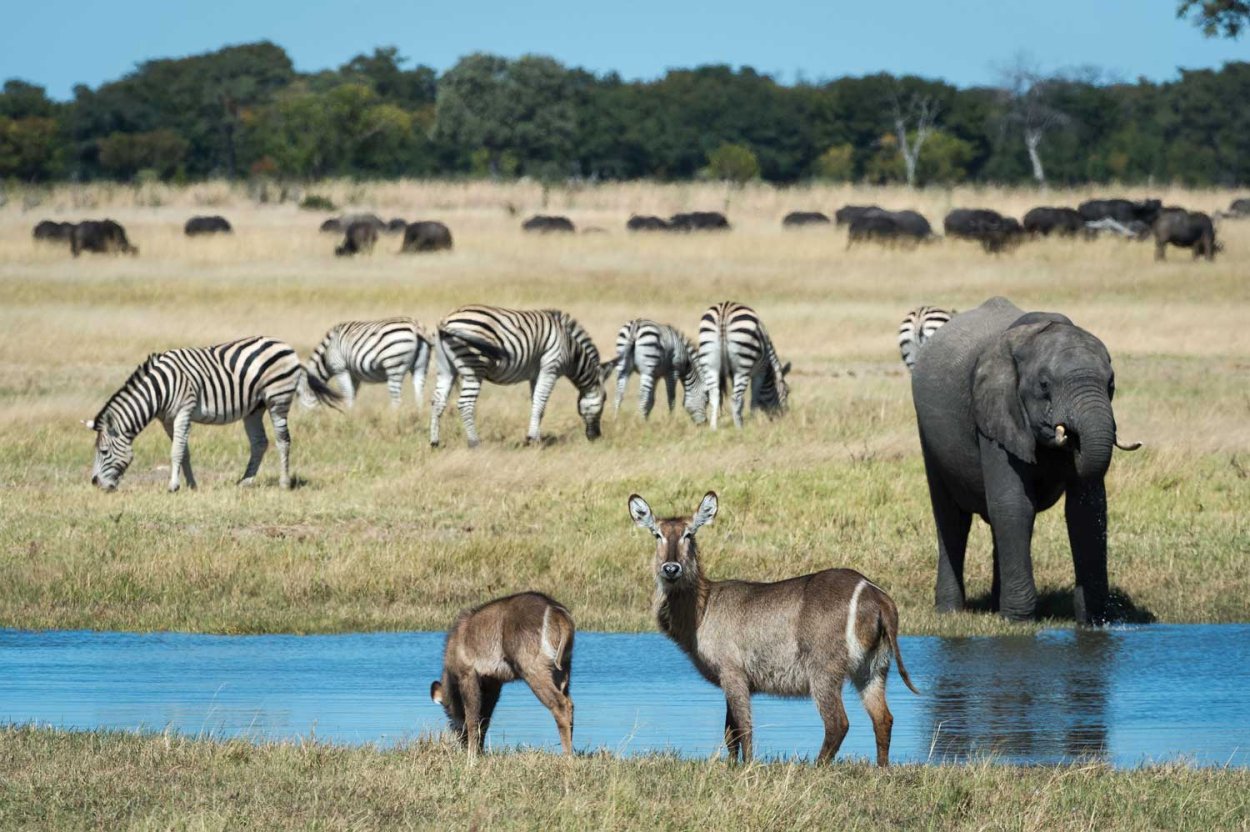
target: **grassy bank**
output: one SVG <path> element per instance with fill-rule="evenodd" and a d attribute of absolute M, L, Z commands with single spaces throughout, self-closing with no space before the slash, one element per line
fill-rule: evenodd
<path fill-rule="evenodd" d="M 532 752 L 490 754 L 473 762 L 446 745 L 423 741 L 394 751 L 335 747 L 316 743 L 260 745 L 114 733 L 76 733 L 12 727 L 0 731 L 0 826 L 11 829 L 407 829 L 411 828 L 544 829 L 986 829 L 1039 830 L 1246 829 L 1250 824 L 1250 773 L 1243 770 L 1193 769 L 1179 765 L 1120 772 L 1095 764 L 1045 768 L 1016 768 L 983 763 L 965 766 L 900 766 L 883 772 L 860 762 L 826 767 L 795 763 L 768 763 L 732 768 L 722 760 L 682 761 L 665 757 L 618 759 L 604 753 L 573 759 Z"/>
<path fill-rule="evenodd" d="M 542 206 L 539 188 L 408 184 L 374 188 L 325 187 L 336 200 L 398 216 L 443 218 L 452 228 L 458 248 L 448 256 L 398 257 L 398 239 L 386 236 L 373 257 L 337 260 L 316 216 L 289 206 L 256 206 L 222 185 L 142 197 L 127 189 L 57 190 L 25 212 L 14 199 L 0 217 L 0 586 L 0 626 L 295 632 L 445 627 L 460 606 L 524 587 L 548 591 L 570 606 L 583 629 L 649 629 L 650 543 L 626 518 L 625 499 L 637 490 L 660 512 L 691 511 L 709 487 L 721 493 L 722 515 L 701 537 L 711 575 L 774 579 L 835 565 L 859 568 L 894 594 L 906 633 L 989 633 L 1015 630 L 985 614 L 938 618 L 930 612 L 935 543 L 906 376 L 894 344 L 898 319 L 922 301 L 966 308 L 1003 293 L 1023 307 L 1062 310 L 1107 342 L 1117 367 L 1117 418 L 1123 438 L 1147 443 L 1138 454 L 1118 456 L 1109 478 L 1111 575 L 1132 618 L 1171 621 L 1230 621 L 1250 618 L 1250 526 L 1244 518 L 1250 460 L 1250 328 L 1246 328 L 1250 224 L 1220 226 L 1227 252 L 1212 266 L 1176 253 L 1159 265 L 1146 245 L 1043 240 L 997 258 L 972 245 L 945 241 L 914 251 L 846 247 L 840 231 L 781 232 L 784 211 L 859 202 L 921 207 L 938 224 L 946 206 L 980 204 L 1019 212 L 1040 198 L 1029 191 L 935 192 L 745 189 L 640 184 L 552 194 L 549 206 L 611 233 L 555 239 L 522 236 L 519 217 Z M 118 494 L 100 494 L 88 484 L 93 437 L 81 426 L 149 351 L 265 333 L 286 339 L 305 355 L 333 322 L 408 313 L 430 324 L 466 301 L 565 308 L 583 322 L 606 353 L 620 324 L 639 315 L 670 321 L 692 333 L 705 306 L 727 297 L 752 303 L 763 316 L 792 372 L 792 411 L 783 419 L 713 434 L 659 408 L 648 425 L 635 415 L 635 379 L 619 418 L 606 417 L 603 441 L 585 443 L 569 385 L 560 383 L 544 422 L 546 448 L 523 448 L 528 389 L 487 387 L 478 405 L 483 447 L 467 451 L 454 407 L 444 418 L 444 449 L 427 447 L 428 409 L 390 412 L 382 387 L 367 388 L 351 413 L 294 411 L 293 466 L 302 487 L 282 494 L 269 458 L 255 490 L 234 488 L 247 454 L 242 427 L 194 427 L 190 439 L 201 490 L 166 495 L 169 444 L 159 427 L 149 428 Z M 30 226 L 45 216 L 74 219 L 108 213 L 125 222 L 141 258 L 79 258 L 29 240 Z M 1072 576 L 1061 512 L 1039 518 L 1034 554 L 1045 614 L 1066 620 Z M 736 226 L 730 235 L 631 237 L 620 230 L 629 212 L 725 206 Z M 238 230 L 232 239 L 187 241 L 179 229 L 188 215 L 209 209 L 226 214 Z M 976 526 L 969 555 L 969 591 L 982 596 L 990 587 L 988 531 Z M 1227 193 L 1174 191 L 1167 200 L 1207 208 L 1227 204 Z M 1075 202 L 1084 195 L 1050 193 L 1045 202 Z"/>

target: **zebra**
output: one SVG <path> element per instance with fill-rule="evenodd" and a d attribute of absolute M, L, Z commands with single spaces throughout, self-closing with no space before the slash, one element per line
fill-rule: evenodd
<path fill-rule="evenodd" d="M 602 366 L 605 383 L 614 370 L 618 375 L 614 409 L 619 412 L 629 377 L 636 370 L 640 376 L 639 411 L 643 418 L 648 418 L 655 402 L 655 383 L 658 378 L 664 378 L 670 413 L 674 407 L 677 381 L 681 380 L 684 392 L 683 405 L 696 425 L 706 421 L 707 394 L 698 365 L 697 352 L 690 339 L 674 327 L 644 319 L 636 319 L 622 326 L 617 335 L 615 360 Z"/>
<path fill-rule="evenodd" d="M 921 347 L 928 341 L 939 328 L 950 320 L 956 311 L 929 306 L 920 306 L 906 313 L 898 329 L 898 343 L 902 359 L 909 372 L 913 370 Z"/>
<path fill-rule="evenodd" d="M 191 489 L 196 487 L 187 442 L 191 423 L 224 424 L 242 420 L 252 449 L 240 485 L 252 485 L 268 444 L 262 418 L 267 409 L 277 438 L 281 464 L 280 486 L 290 489 L 288 412 L 297 390 L 303 400 L 336 405 L 341 397 L 316 378 L 308 375 L 291 346 L 272 338 L 257 336 L 204 348 L 178 349 L 151 354 L 107 401 L 95 418 L 83 423 L 97 434 L 92 483 L 106 491 L 113 491 L 133 458 L 132 441 L 154 419 L 159 419 L 172 442 L 170 492 L 178 491 L 180 471 Z"/>
<path fill-rule="evenodd" d="M 540 423 L 554 384 L 561 375 L 567 376 L 580 392 L 578 410 L 584 422 L 587 438 L 594 441 L 600 434 L 600 420 L 605 400 L 598 352 L 584 328 L 568 314 L 558 310 L 514 310 L 491 306 L 469 305 L 452 312 L 439 324 L 436 343 L 437 379 L 432 404 L 430 439 L 432 447 L 439 445 L 439 422 L 457 377 L 461 385 L 458 407 L 470 447 L 478 446 L 479 438 L 475 420 L 476 403 L 483 379 L 500 385 L 530 381 L 532 404 L 527 443 L 540 441 Z"/>
<path fill-rule="evenodd" d="M 713 431 L 717 428 L 720 406 L 728 389 L 732 386 L 733 419 L 736 427 L 742 428 L 745 393 L 749 382 L 752 389 L 752 409 L 760 409 L 771 415 L 786 410 L 789 390 L 785 378 L 791 368 L 789 362 L 783 366 L 762 322 L 752 308 L 735 302 L 723 302 L 707 309 L 702 316 L 699 328 L 698 356 L 711 410 L 710 424 Z"/>
<path fill-rule="evenodd" d="M 402 386 L 405 375 L 411 371 L 413 391 L 420 410 L 431 349 L 430 339 L 419 322 L 409 316 L 370 321 L 350 321 L 337 324 L 328 331 L 305 365 L 309 376 L 327 384 L 336 378 L 346 405 L 352 407 L 361 382 L 387 382 L 391 405 L 397 408 L 402 402 Z"/>

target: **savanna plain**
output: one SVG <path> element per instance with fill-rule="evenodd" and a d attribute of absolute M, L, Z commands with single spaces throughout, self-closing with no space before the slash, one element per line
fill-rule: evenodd
<path fill-rule="evenodd" d="M 711 576 L 773 580 L 836 565 L 859 569 L 893 595 L 905 634 L 992 635 L 1071 625 L 1071 563 L 1060 509 L 1039 516 L 1033 554 L 1043 617 L 1036 625 L 1007 624 L 988 614 L 989 530 L 975 524 L 968 557 L 969 594 L 979 611 L 944 617 L 932 613 L 935 542 L 908 381 L 895 344 L 899 318 L 921 302 L 964 310 L 1000 294 L 1026 309 L 1061 310 L 1107 343 L 1117 372 L 1116 416 L 1121 437 L 1146 447 L 1117 457 L 1109 475 L 1109 572 L 1127 621 L 1226 622 L 1250 619 L 1250 327 L 1250 222 L 1219 224 L 1224 253 L 1211 265 L 1176 249 L 1156 264 L 1150 243 L 1042 239 L 996 257 L 969 243 L 941 240 L 914 250 L 847 245 L 841 230 L 782 231 L 785 212 L 861 203 L 921 210 L 937 228 L 950 207 L 991 207 L 1018 217 L 1035 204 L 1075 204 L 1094 192 L 984 190 L 926 191 L 637 184 L 546 190 L 531 184 L 340 182 L 309 188 L 349 210 L 447 222 L 456 238 L 453 253 L 401 257 L 398 236 L 383 236 L 372 256 L 334 258 L 335 239 L 316 230 L 325 215 L 258 199 L 244 186 L 69 187 L 7 194 L 0 226 L 0 626 L 248 633 L 444 629 L 461 607 L 522 588 L 547 591 L 570 607 L 581 629 L 651 630 L 651 542 L 628 521 L 625 498 L 638 491 L 661 513 L 689 513 L 709 488 L 721 494 L 721 514 L 700 540 Z M 1014 772 L 991 765 L 870 771 L 862 767 L 703 763 L 500 753 L 472 764 L 428 741 L 390 752 L 15 729 L 0 732 L 0 824 L 161 828 L 424 826 L 438 818 L 475 826 L 799 828 L 963 825 L 990 828 L 1245 828 L 1247 774 L 1168 767 L 1120 773 L 1094 766 Z M 248 452 L 242 426 L 192 427 L 191 444 L 200 489 L 166 494 L 170 444 L 158 425 L 148 429 L 116 494 L 89 485 L 93 435 L 82 426 L 149 352 L 264 333 L 289 341 L 304 357 L 336 321 L 410 314 L 429 326 L 465 302 L 564 309 L 585 325 L 607 359 L 619 325 L 637 316 L 673 323 L 693 336 L 706 306 L 730 298 L 756 307 L 791 371 L 791 411 L 776 420 L 748 417 L 745 431 L 701 429 L 660 401 L 648 423 L 637 416 L 635 378 L 618 415 L 605 411 L 603 439 L 587 443 L 568 382 L 559 383 L 543 422 L 543 447 L 524 446 L 529 387 L 485 387 L 477 410 L 482 446 L 468 450 L 454 405 L 444 414 L 443 447 L 428 447 L 428 403 L 391 409 L 383 386 L 365 387 L 352 411 L 292 410 L 294 491 L 279 490 L 273 446 L 255 488 L 236 488 Z M 35 221 L 109 216 L 124 223 L 140 257 L 73 257 L 29 238 Z M 627 235 L 629 214 L 723 209 L 735 227 L 725 234 Z M 533 212 L 561 213 L 607 233 L 541 237 L 522 235 L 520 221 Z M 237 229 L 230 238 L 185 239 L 181 223 L 197 213 L 223 213 Z M 1149 195 L 1209 213 L 1228 205 L 1229 192 L 1158 189 Z"/>

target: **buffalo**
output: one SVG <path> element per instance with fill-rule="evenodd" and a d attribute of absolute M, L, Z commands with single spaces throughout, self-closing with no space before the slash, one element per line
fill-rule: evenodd
<path fill-rule="evenodd" d="M 185 236 L 196 236 L 208 234 L 227 233 L 232 233 L 232 228 L 229 222 L 222 216 L 199 216 L 193 217 L 187 221 L 184 227 Z"/>
<path fill-rule="evenodd" d="M 535 215 L 524 221 L 521 228 L 527 232 L 547 234 L 552 233 L 571 233 L 575 231 L 574 223 L 568 217 L 548 215 Z"/>
<path fill-rule="evenodd" d="M 840 208 L 835 212 L 835 224 L 839 226 L 848 225 L 857 218 L 872 213 L 880 212 L 884 210 L 877 206 L 862 206 L 848 205 Z"/>
<path fill-rule="evenodd" d="M 795 211 L 788 214 L 783 218 L 782 223 L 783 228 L 800 228 L 812 225 L 827 225 L 831 222 L 828 216 L 822 212 L 810 211 Z"/>
<path fill-rule="evenodd" d="M 1250 217 L 1250 198 L 1238 198 L 1231 202 L 1227 215 L 1233 217 L 1241 218 Z"/>
<path fill-rule="evenodd" d="M 1073 236 L 1081 232 L 1085 224 L 1081 214 L 1075 209 L 1064 207 L 1036 207 L 1027 212 L 1023 219 L 1022 225 L 1024 232 L 1033 236 L 1049 236 L 1053 233 L 1058 236 Z"/>
<path fill-rule="evenodd" d="M 1162 202 L 1156 198 L 1135 202 L 1123 199 L 1088 200 L 1078 206 L 1078 211 L 1085 222 L 1089 222 L 1109 218 L 1126 225 L 1131 222 L 1137 221 L 1152 224 L 1162 209 Z"/>
<path fill-rule="evenodd" d="M 998 253 L 1016 245 L 1022 240 L 1024 232 L 1020 222 L 1011 217 L 1006 217 L 991 209 L 954 209 L 944 219 L 944 229 L 947 236 L 952 238 L 978 241 L 987 252 Z"/>
<path fill-rule="evenodd" d="M 319 227 L 319 231 L 327 233 L 340 233 L 345 229 L 342 221 L 339 217 L 334 217 L 325 220 Z"/>
<path fill-rule="evenodd" d="M 37 241 L 67 244 L 71 242 L 75 226 L 73 223 L 44 220 L 37 224 L 33 230 L 33 239 Z"/>
<path fill-rule="evenodd" d="M 385 225 L 385 231 L 388 233 L 406 233 L 407 229 L 410 224 L 403 218 L 393 218 Z"/>
<path fill-rule="evenodd" d="M 85 221 L 75 226 L 71 238 L 71 252 L 76 258 L 81 252 L 100 253 L 122 253 L 138 255 L 139 249 L 129 243 L 125 230 L 121 225 L 110 219 L 99 221 Z"/>
<path fill-rule="evenodd" d="M 343 241 L 335 250 L 336 256 L 350 256 L 361 253 L 371 253 L 378 238 L 378 226 L 366 221 L 354 221 L 346 227 L 345 234 Z"/>
<path fill-rule="evenodd" d="M 648 215 L 632 215 L 626 225 L 628 231 L 665 231 L 669 230 L 669 225 L 667 221 L 661 217 Z"/>
<path fill-rule="evenodd" d="M 696 211 L 675 214 L 669 218 L 668 223 L 670 230 L 683 232 L 702 231 L 725 231 L 730 230 L 731 226 L 725 215 L 719 212 Z"/>
<path fill-rule="evenodd" d="M 1214 227 L 1211 218 L 1203 212 L 1191 212 L 1181 208 L 1170 207 L 1160 213 L 1152 226 L 1156 245 L 1155 260 L 1164 260 L 1166 247 L 1170 244 L 1182 248 L 1191 248 L 1195 259 L 1204 255 L 1208 261 L 1214 260 L 1218 245 L 1215 239 Z"/>
<path fill-rule="evenodd" d="M 418 221 L 407 225 L 405 230 L 400 253 L 416 253 L 443 250 L 450 250 L 453 246 L 452 236 L 450 230 L 444 223 L 436 221 Z"/>
<path fill-rule="evenodd" d="M 876 209 L 861 214 L 851 220 L 848 230 L 848 248 L 855 242 L 874 240 L 887 243 L 900 242 L 914 245 L 932 237 L 932 229 L 928 221 L 916 211 L 888 211 Z"/>

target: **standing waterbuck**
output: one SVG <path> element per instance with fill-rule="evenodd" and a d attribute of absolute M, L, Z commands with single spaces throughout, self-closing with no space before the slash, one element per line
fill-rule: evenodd
<path fill-rule="evenodd" d="M 557 724 L 564 753 L 572 755 L 573 706 L 569 686 L 575 627 L 570 611 L 544 593 L 526 592 L 497 599 L 460 613 L 448 634 L 441 680 L 431 683 L 431 700 L 443 706 L 452 727 L 471 754 L 481 750 L 503 683 L 524 679 L 538 699 L 551 711 Z"/>
<path fill-rule="evenodd" d="M 896 657 L 899 674 L 912 692 L 919 693 L 909 679 L 897 643 L 898 617 L 896 606 L 884 591 L 852 569 L 832 569 L 773 583 L 734 580 L 712 581 L 704 575 L 698 560 L 695 533 L 714 518 L 719 507 L 716 493 L 707 492 L 693 518 L 655 519 L 648 503 L 639 495 L 631 495 L 627 504 L 633 521 L 656 536 L 654 612 L 659 626 L 691 659 L 699 673 L 726 693 L 725 739 L 731 760 L 752 758 L 751 695 L 756 692 L 814 698 L 826 729 L 818 760 L 825 763 L 835 757 L 849 726 L 842 700 L 842 685 L 849 675 L 874 725 L 878 766 L 887 766 L 893 719 L 886 701 L 885 689 L 891 654 Z"/>

